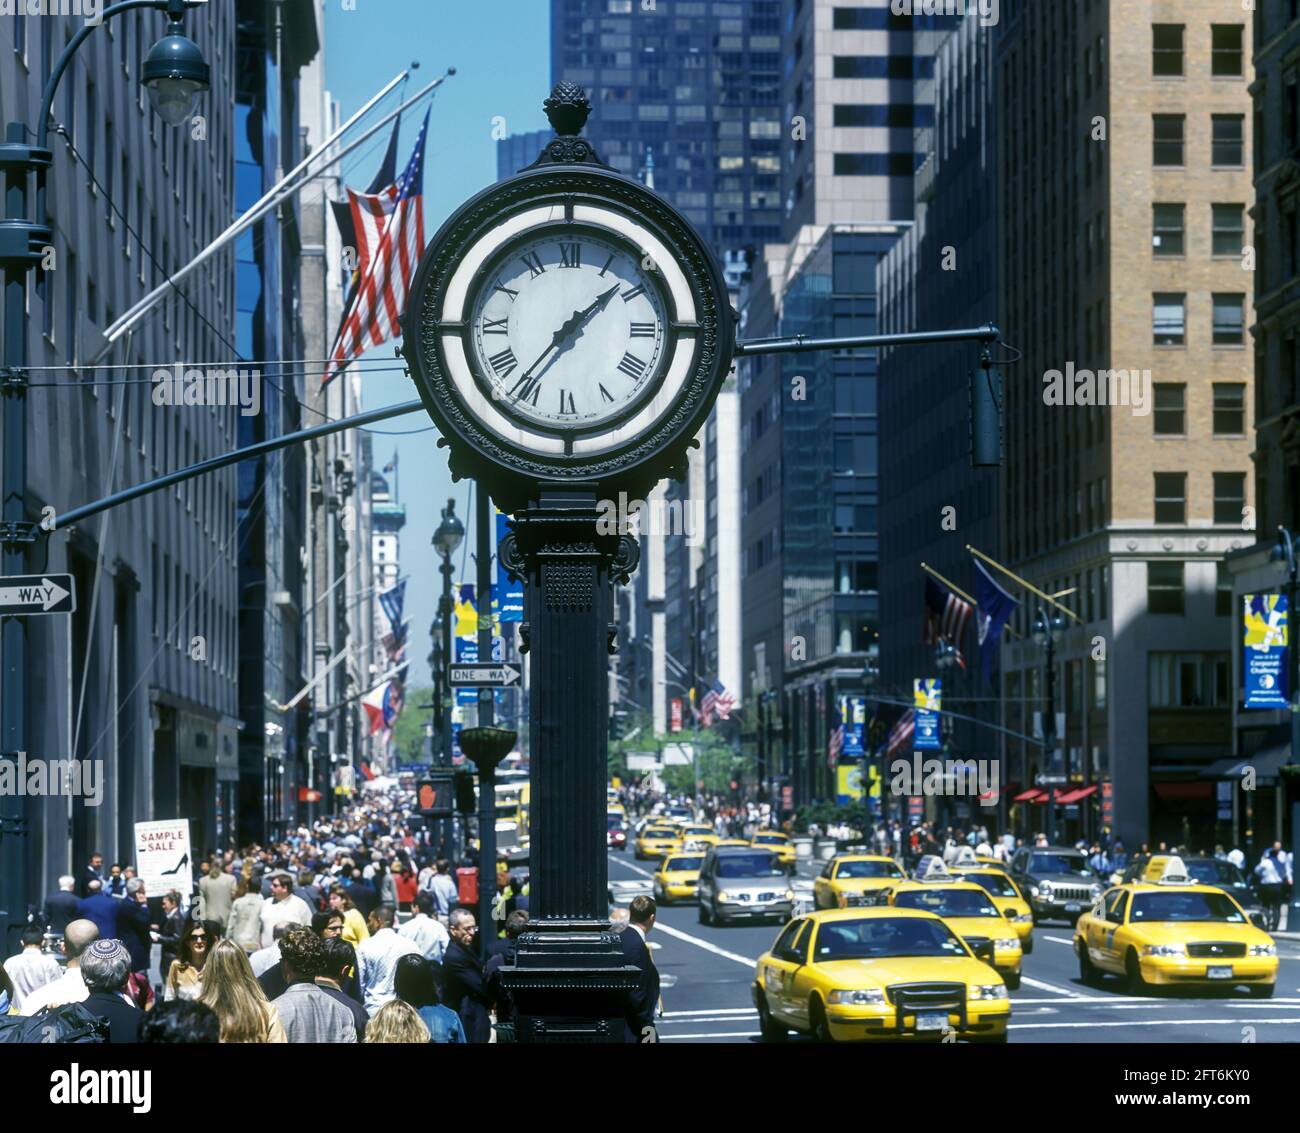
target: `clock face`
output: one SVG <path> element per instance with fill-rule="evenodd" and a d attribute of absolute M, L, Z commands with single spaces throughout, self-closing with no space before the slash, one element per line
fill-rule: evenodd
<path fill-rule="evenodd" d="M 490 261 L 480 276 L 470 305 L 469 346 L 474 369 L 497 406 L 524 424 L 559 431 L 595 429 L 626 416 L 655 389 L 671 355 L 669 322 L 660 286 L 638 250 L 609 232 L 566 224 L 547 231 L 530 233 Z"/>

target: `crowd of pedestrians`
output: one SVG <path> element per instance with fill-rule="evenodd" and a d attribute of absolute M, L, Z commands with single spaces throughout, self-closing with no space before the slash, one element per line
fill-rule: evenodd
<path fill-rule="evenodd" d="M 0 1015 L 30 1016 L 76 1004 L 101 1021 L 109 1042 L 329 1043 L 388 1042 L 486 1043 L 498 1040 L 498 1026 L 513 1019 L 513 1006 L 500 978 L 500 967 L 513 962 L 515 942 L 528 922 L 528 879 L 498 874 L 496 914 L 487 942 L 480 942 L 472 897 L 464 902 L 451 866 L 423 829 L 415 833 L 402 821 L 407 795 L 397 790 L 366 795 L 362 802 L 271 845 L 213 855 L 201 864 L 190 893 L 182 886 L 151 903 L 130 866 L 105 865 L 101 854 L 92 855 L 81 875 L 62 877 L 22 935 L 21 948 L 0 970 Z"/>

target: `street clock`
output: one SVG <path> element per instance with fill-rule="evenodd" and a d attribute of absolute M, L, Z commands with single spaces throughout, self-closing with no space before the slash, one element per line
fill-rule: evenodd
<path fill-rule="evenodd" d="M 716 259 L 685 218 L 653 191 L 603 164 L 579 133 L 590 109 L 581 88 L 562 82 L 545 105 L 558 136 L 529 169 L 478 194 L 452 215 L 429 244 L 413 282 L 404 323 L 404 353 L 422 399 L 450 448 L 453 474 L 486 479 L 503 505 L 523 503 L 538 482 L 582 482 L 647 491 L 667 474 L 682 475 L 686 448 L 703 425 L 730 367 L 734 344 L 734 318 Z"/>

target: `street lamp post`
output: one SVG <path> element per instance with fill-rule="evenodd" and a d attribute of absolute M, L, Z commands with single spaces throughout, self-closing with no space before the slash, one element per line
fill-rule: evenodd
<path fill-rule="evenodd" d="M 55 63 L 43 91 L 34 146 L 25 142 L 30 132 L 24 122 L 9 122 L 0 149 L 0 171 L 4 180 L 4 218 L 0 225 L 0 269 L 3 273 L 3 360 L 0 366 L 0 392 L 3 396 L 3 456 L 0 522 L 0 558 L 5 576 L 24 573 L 28 546 L 36 541 L 37 527 L 27 515 L 26 391 L 28 386 L 27 319 L 28 274 L 41 261 L 53 231 L 45 221 L 46 176 L 53 159 L 47 143 L 51 109 L 57 88 L 77 49 L 102 22 L 133 9 L 151 9 L 168 14 L 167 34 L 152 48 L 142 66 L 140 79 L 158 113 L 170 125 L 190 114 L 200 94 L 209 87 L 209 68 L 196 44 L 184 35 L 181 22 L 186 8 L 199 6 L 200 0 L 123 0 L 103 10 L 98 21 L 81 25 Z M 0 699 L 4 720 L 0 730 L 0 759 L 13 759 L 27 747 L 27 643 L 25 619 L 10 616 L 0 627 Z M 10 952 L 22 923 L 21 907 L 28 880 L 28 852 L 25 799 L 9 794 L 0 800 L 0 840 L 11 839 L 0 855 L 0 920 Z M 36 175 L 35 222 L 28 218 L 28 177 Z"/>
<path fill-rule="evenodd" d="M 1300 549 L 1295 538 L 1287 528 L 1279 526 L 1277 545 L 1271 557 L 1284 563 L 1287 576 L 1286 636 L 1290 709 L 1290 738 L 1289 769 L 1280 777 L 1289 796 L 1291 857 L 1293 879 L 1295 872 L 1295 849 L 1300 840 L 1300 649 L 1294 637 L 1297 599 L 1300 594 Z M 1300 887 L 1292 884 L 1288 928 L 1293 931 L 1300 922 Z"/>
<path fill-rule="evenodd" d="M 435 654 L 440 650 L 442 663 L 439 672 L 439 695 L 437 699 L 441 734 L 441 765 L 449 770 L 452 766 L 452 711 L 455 695 L 450 685 L 449 672 L 452 661 L 452 620 L 453 616 L 451 556 L 459 547 L 464 537 L 464 526 L 455 513 L 455 499 L 448 499 L 441 521 L 432 538 L 432 542 L 441 559 L 442 590 L 439 605 L 439 623 L 441 630 L 441 642 L 435 645 Z M 443 819 L 441 841 L 448 850 L 452 849 L 451 819 Z"/>
<path fill-rule="evenodd" d="M 1036 615 L 1033 633 L 1035 641 L 1045 650 L 1045 716 L 1043 724 L 1043 742 L 1046 755 L 1047 772 L 1045 776 L 1049 792 L 1047 834 L 1049 844 L 1056 844 L 1056 789 L 1057 765 L 1056 750 L 1057 746 L 1055 700 L 1055 634 L 1064 628 L 1060 614 L 1047 615 L 1041 608 Z"/>

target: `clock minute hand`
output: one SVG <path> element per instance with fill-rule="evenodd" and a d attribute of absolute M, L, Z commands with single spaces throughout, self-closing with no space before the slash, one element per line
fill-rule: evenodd
<path fill-rule="evenodd" d="M 525 370 L 511 392 L 516 398 L 525 398 L 529 396 L 540 378 L 540 373 L 533 373 L 540 367 L 544 370 L 543 364 L 548 358 L 553 350 L 561 349 L 570 344 L 569 340 L 577 333 L 581 331 L 594 315 L 604 309 L 618 290 L 617 284 L 599 296 L 587 307 L 581 311 L 577 311 L 553 334 L 551 342 L 533 364 Z"/>

